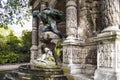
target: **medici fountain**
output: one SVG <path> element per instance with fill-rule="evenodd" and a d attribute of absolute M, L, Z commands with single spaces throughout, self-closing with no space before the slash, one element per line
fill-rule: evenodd
<path fill-rule="evenodd" d="M 4 76 L 3 80 L 67 80 L 66 75 L 65 77 L 64 72 L 62 68 L 62 53 L 61 55 L 62 49 L 62 42 L 65 37 L 57 28 L 56 22 L 57 23 L 58 23 L 62 21 L 64 16 L 64 13 L 61 11 L 48 7 L 42 10 L 43 11 L 39 11 L 37 10 L 33 11 L 33 17 L 35 17 L 41 20 L 43 24 L 43 28 L 41 30 L 41 40 L 40 38 L 41 44 L 40 46 L 41 50 L 41 54 L 38 54 L 36 57 L 36 59 L 32 60 L 30 65 L 24 65 L 20 66 L 17 70 L 14 70 L 9 73 L 5 74 L 5 78 Z"/>
<path fill-rule="evenodd" d="M 29 3 L 32 8 L 32 39 L 31 56 L 30 65 L 23 65 L 21 66 L 17 69 L 10 72 L 6 74 L 3 80 L 120 80 L 120 1 L 118 0 L 30 0 L 30 3 Z"/>

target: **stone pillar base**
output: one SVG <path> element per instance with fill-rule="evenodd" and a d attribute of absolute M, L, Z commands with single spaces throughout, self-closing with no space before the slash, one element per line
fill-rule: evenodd
<path fill-rule="evenodd" d="M 81 43 L 78 39 L 73 37 L 74 36 L 69 36 L 63 43 L 63 67 L 65 67 L 69 70 L 69 74 L 80 74 L 81 73 L 80 62 L 81 64 L 80 51 L 80 43 Z"/>
<path fill-rule="evenodd" d="M 120 51 L 120 31 L 119 26 L 110 26 L 106 28 L 101 32 L 103 33 L 98 34 L 96 40 L 98 42 L 97 49 L 97 70 L 95 71 L 95 75 L 94 79 L 97 80 L 120 80 L 120 53 L 119 55 Z"/>
<path fill-rule="evenodd" d="M 94 80 L 120 80 L 120 72 L 118 73 L 114 71 L 108 70 L 98 69 L 95 71 Z"/>
<path fill-rule="evenodd" d="M 95 80 L 90 76 L 87 75 L 81 74 L 74 75 L 68 74 L 66 76 L 68 80 Z"/>
<path fill-rule="evenodd" d="M 71 74 L 80 74 L 81 72 L 80 64 L 72 64 L 70 65 L 63 65 L 63 69 L 64 68 L 68 71 L 64 73 Z"/>
<path fill-rule="evenodd" d="M 31 52 L 31 58 L 30 63 L 33 64 L 33 61 L 37 58 L 38 52 L 38 47 L 36 45 L 32 45 L 31 50 L 30 48 Z"/>
<path fill-rule="evenodd" d="M 66 66 L 68 65 L 63 65 L 63 67 L 67 69 L 67 73 L 70 74 L 75 74 L 73 75 L 80 74 L 85 74 L 91 76 L 93 76 L 95 71 L 96 66 L 92 65 L 84 64 L 71 64 L 73 65 L 70 65 Z"/>

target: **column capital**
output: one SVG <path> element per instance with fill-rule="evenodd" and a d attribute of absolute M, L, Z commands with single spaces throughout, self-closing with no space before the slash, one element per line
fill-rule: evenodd
<path fill-rule="evenodd" d="M 67 1 L 65 2 L 72 1 L 76 2 L 78 0 L 65 0 Z"/>
<path fill-rule="evenodd" d="M 67 7 L 68 7 L 72 6 L 77 7 L 76 0 L 67 0 L 66 8 Z"/>

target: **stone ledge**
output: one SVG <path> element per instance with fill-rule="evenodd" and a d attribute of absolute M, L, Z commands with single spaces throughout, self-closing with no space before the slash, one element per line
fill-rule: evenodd
<path fill-rule="evenodd" d="M 84 75 L 84 74 L 73 75 L 67 74 L 67 76 L 68 80 L 94 80 L 93 77 L 93 76 Z"/>
<path fill-rule="evenodd" d="M 26 65 L 27 64 L 27 65 L 31 63 L 19 63 L 21 64 L 14 64 L 4 65 L 0 65 L 0 71 L 9 70 L 17 69 L 18 67 L 22 65 Z"/>

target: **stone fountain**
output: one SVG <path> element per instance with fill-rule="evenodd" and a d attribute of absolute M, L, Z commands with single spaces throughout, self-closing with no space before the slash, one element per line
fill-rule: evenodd
<path fill-rule="evenodd" d="M 33 11 L 33 17 L 36 17 L 41 19 L 44 25 L 42 26 L 44 27 L 41 32 L 42 32 L 41 39 L 40 38 L 41 43 L 42 43 L 40 47 L 41 49 L 41 53 L 37 55 L 36 59 L 32 60 L 31 61 L 31 65 L 23 65 L 18 68 L 19 69 L 14 70 L 9 73 L 5 74 L 5 75 L 3 79 L 4 80 L 67 80 L 66 75 L 65 77 L 64 72 L 62 68 L 61 69 L 61 64 L 62 60 L 60 58 L 60 52 L 62 47 L 60 47 L 61 45 L 61 43 L 64 37 L 62 33 L 57 29 L 56 23 L 61 21 L 62 20 L 63 12 L 59 11 L 55 9 L 50 8 L 46 8 L 44 9 L 40 12 L 41 11 Z M 58 55 L 56 54 L 57 52 L 58 54 Z"/>

